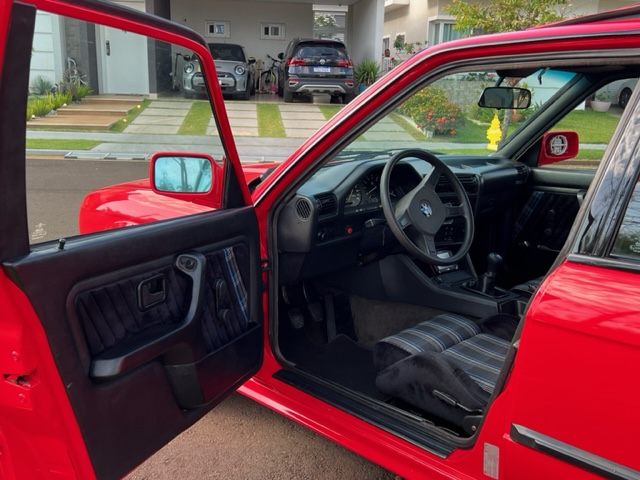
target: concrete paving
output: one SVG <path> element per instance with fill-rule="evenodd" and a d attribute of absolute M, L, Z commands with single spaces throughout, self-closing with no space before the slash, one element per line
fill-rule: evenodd
<path fill-rule="evenodd" d="M 194 101 L 178 99 L 161 99 L 152 101 L 122 133 L 104 132 L 92 132 L 27 130 L 27 138 L 54 139 L 76 139 L 93 140 L 102 142 L 90 150 L 67 151 L 63 150 L 29 150 L 27 155 L 60 156 L 69 158 L 146 159 L 156 151 L 183 151 L 208 153 L 219 159 L 224 153 L 212 115 L 204 135 L 177 135 L 179 130 Z M 230 124 L 242 162 L 282 161 L 292 154 L 305 140 L 325 124 L 326 120 L 318 103 L 278 103 L 278 96 L 263 95 L 269 102 L 277 103 L 285 132 L 286 138 L 267 138 L 259 136 L 256 101 L 230 101 L 225 104 Z M 409 146 L 437 151 L 459 147 L 457 143 L 431 142 L 418 142 L 400 125 L 388 117 L 373 126 L 358 139 L 358 148 L 365 149 L 400 149 Z M 465 148 L 486 149 L 486 143 L 464 144 Z M 604 149 L 605 145 L 581 145 L 581 148 Z"/>

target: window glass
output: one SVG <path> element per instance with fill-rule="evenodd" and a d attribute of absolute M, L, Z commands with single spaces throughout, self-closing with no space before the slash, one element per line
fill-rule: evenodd
<path fill-rule="evenodd" d="M 209 155 L 218 163 L 211 173 L 221 175 L 225 155 L 208 100 L 202 71 L 197 57 L 183 48 L 122 30 L 39 12 L 33 44 L 27 113 L 27 172 L 29 228 L 32 242 L 42 242 L 96 230 L 126 226 L 149 221 L 144 210 L 155 211 L 152 205 L 158 197 L 171 202 L 167 196 L 149 194 L 149 160 L 155 152 L 197 151 Z M 228 46 L 222 53 L 245 58 L 240 46 Z M 86 196 L 97 189 L 124 182 L 130 182 L 95 195 L 88 202 Z M 199 183 L 198 192 L 212 191 L 219 203 L 220 190 Z M 172 211 L 171 216 L 189 214 L 189 208 Z M 217 180 L 208 175 L 201 178 L 212 185 Z M 235 78 L 234 85 L 243 81 Z"/>
<path fill-rule="evenodd" d="M 611 253 L 616 256 L 627 256 L 640 258 L 640 183 L 636 183 L 631 199 L 627 207 L 624 218 L 618 233 Z"/>
<path fill-rule="evenodd" d="M 362 151 L 364 146 L 381 151 L 392 151 L 399 148 L 417 147 L 446 154 L 485 156 L 501 156 L 501 148 L 516 137 L 541 136 L 532 125 L 533 121 L 545 111 L 554 111 L 563 101 L 570 102 L 581 96 L 586 99 L 567 115 L 557 114 L 557 120 L 551 131 L 575 132 L 575 136 L 565 135 L 557 137 L 548 145 L 556 155 L 570 145 L 576 149 L 575 155 L 563 160 L 557 155 L 550 156 L 546 165 L 567 168 L 596 168 L 619 121 L 622 109 L 615 101 L 616 95 L 612 94 L 610 108 L 605 112 L 594 111 L 594 95 L 573 85 L 583 76 L 580 72 L 534 67 L 526 76 L 505 76 L 503 71 L 488 70 L 459 72 L 445 76 L 417 92 L 399 105 L 392 113 L 365 132 L 345 149 L 343 155 L 348 156 L 350 150 Z M 485 88 L 499 85 L 503 89 L 522 89 L 531 93 L 530 105 L 526 108 L 491 108 L 479 106 L 478 102 Z M 527 158 L 528 163 L 540 160 L 536 151 L 535 158 Z M 602 90 L 619 91 L 615 84 Z"/>

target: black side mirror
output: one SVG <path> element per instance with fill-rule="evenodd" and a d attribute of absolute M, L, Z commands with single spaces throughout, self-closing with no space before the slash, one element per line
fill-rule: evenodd
<path fill-rule="evenodd" d="M 283 60 L 284 56 L 284 54 L 285 53 L 281 52 L 277 55 L 278 59 Z"/>

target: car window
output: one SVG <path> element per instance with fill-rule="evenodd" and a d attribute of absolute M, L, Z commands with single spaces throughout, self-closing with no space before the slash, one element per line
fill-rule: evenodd
<path fill-rule="evenodd" d="M 337 44 L 333 45 L 305 44 L 299 47 L 295 56 L 302 58 L 323 57 L 340 58 L 344 59 L 348 58 L 345 49 Z"/>
<path fill-rule="evenodd" d="M 238 45 L 214 44 L 208 44 L 210 50 L 214 59 L 219 60 L 233 61 L 244 62 L 246 61 L 243 49 Z"/>
<path fill-rule="evenodd" d="M 630 200 L 627 206 L 624 217 L 618 232 L 612 249 L 611 254 L 615 256 L 632 257 L 630 258 L 640 259 L 640 183 L 636 182 L 635 187 Z"/>
<path fill-rule="evenodd" d="M 420 89 L 397 106 L 392 112 L 365 131 L 339 155 L 337 159 L 353 157 L 353 151 L 374 150 L 392 152 L 397 149 L 416 147 L 446 155 L 503 156 L 507 145 L 530 143 L 531 138 L 539 138 L 543 134 L 536 126 L 542 119 L 551 118 L 557 120 L 545 130 L 568 130 L 576 132 L 579 144 L 577 155 L 565 161 L 554 160 L 553 166 L 597 166 L 618 122 L 623 109 L 613 101 L 606 112 L 595 111 L 595 94 L 588 95 L 583 73 L 575 71 L 541 67 L 511 75 L 507 72 L 488 70 L 459 72 L 447 75 Z M 505 89 L 515 88 L 528 90 L 532 96 L 527 108 L 487 108 L 479 106 L 479 100 L 485 88 L 498 86 Z M 562 104 L 576 101 L 581 95 L 585 98 L 568 114 L 563 113 Z M 529 156 L 526 161 L 533 166 L 538 160 Z M 509 159 L 524 161 L 524 157 Z"/>
<path fill-rule="evenodd" d="M 225 162 L 225 152 L 206 93 L 187 100 L 182 94 L 183 75 L 188 75 L 192 85 L 205 85 L 199 62 L 187 62 L 194 54 L 180 47 L 122 30 L 39 12 L 32 50 L 27 119 L 28 218 L 31 241 L 35 243 L 58 239 L 95 229 L 118 228 L 168 216 L 176 216 L 196 212 L 198 205 L 177 209 L 176 201 L 158 194 L 150 194 L 149 167 L 151 155 L 163 151 L 198 151 L 212 156 L 215 178 L 221 177 Z M 128 184 L 114 187 L 95 196 L 87 203 L 86 196 L 97 189 L 124 182 Z M 159 196 L 173 208 L 152 207 Z M 177 157 L 188 177 L 190 160 Z M 145 203 L 151 211 L 162 212 L 150 216 L 141 208 Z M 190 180 L 183 178 L 185 184 L 175 188 L 190 189 Z M 211 190 L 211 195 L 220 202 L 220 190 Z M 92 227 L 87 226 L 86 219 L 97 221 Z M 187 64 L 194 65 L 188 74 L 184 71 Z M 209 188 L 200 183 L 198 189 L 205 192 Z M 168 169 L 162 174 L 171 176 L 172 170 Z M 209 175 L 207 185 L 215 183 Z"/>

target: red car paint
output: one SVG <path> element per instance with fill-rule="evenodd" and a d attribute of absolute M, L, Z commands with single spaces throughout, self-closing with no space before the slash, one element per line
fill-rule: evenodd
<path fill-rule="evenodd" d="M 489 478 L 492 466 L 486 455 L 497 446 L 496 467 L 500 478 L 595 478 L 595 474 L 513 440 L 514 425 L 523 426 L 637 472 L 640 468 L 633 436 L 640 426 L 640 418 L 635 412 L 634 376 L 640 352 L 638 312 L 640 295 L 637 273 L 564 259 L 542 285 L 529 306 L 517 348 L 517 355 L 503 390 L 493 403 L 471 448 L 458 448 L 446 459 L 272 377 L 283 367 L 271 348 L 269 328 L 264 329 L 264 359 L 260 371 L 239 389 L 243 394 L 314 430 L 406 478 Z M 29 299 L 4 270 L 0 274 L 0 366 L 5 377 L 0 390 L 0 469 L 4 478 L 94 478 L 94 470 L 64 385 L 40 320 Z M 637 48 L 640 44 L 635 20 L 603 24 L 567 26 L 504 34 L 488 39 L 471 38 L 427 50 L 399 66 L 315 134 L 255 190 L 251 199 L 247 188 L 241 189 L 247 204 L 254 203 L 260 228 L 261 258 L 268 259 L 272 248 L 269 227 L 273 206 L 287 186 L 315 164 L 325 151 L 367 117 L 372 109 L 390 99 L 427 70 L 449 63 L 496 55 L 552 54 L 558 52 L 587 50 L 592 44 L 601 49 Z M 80 213 L 80 232 L 93 232 L 207 211 L 216 207 L 216 197 L 204 206 L 152 192 L 147 179 L 97 190 L 86 198 Z M 76 5 L 43 0 L 32 3 L 59 13 L 109 21 L 114 27 L 155 33 L 165 41 L 179 41 L 172 35 L 141 27 L 133 20 L 92 13 L 91 4 Z M 240 166 L 219 89 L 213 86 L 209 92 L 220 116 L 220 135 L 229 149 L 228 165 L 248 183 L 271 165 Z M 205 73 L 215 79 L 215 70 L 206 50 L 193 41 L 192 49 L 202 56 Z M 5 2 L 0 21 L 0 32 L 6 32 L 10 2 Z M 262 297 L 266 324 L 272 311 L 267 288 Z M 575 40 L 578 35 L 589 35 L 593 41 Z M 266 270 L 261 277 L 267 285 L 271 278 Z"/>

